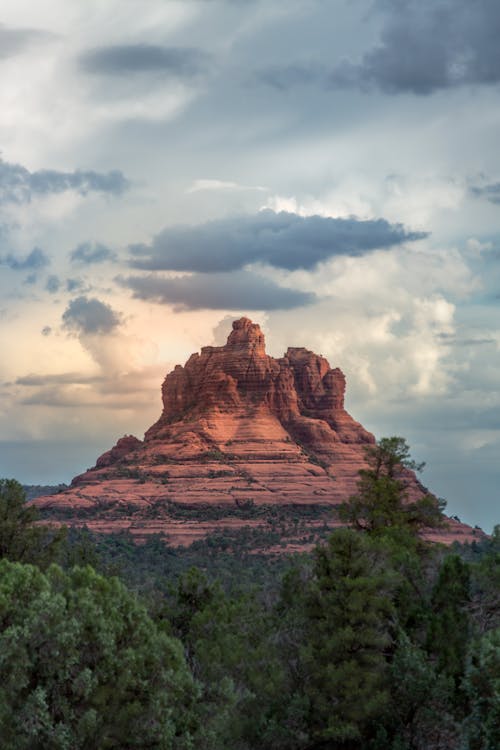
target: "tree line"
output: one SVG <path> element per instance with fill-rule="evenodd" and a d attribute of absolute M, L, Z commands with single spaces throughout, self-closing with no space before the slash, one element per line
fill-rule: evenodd
<path fill-rule="evenodd" d="M 441 525 L 443 504 L 431 495 L 408 496 L 408 471 L 418 469 L 403 438 L 387 438 L 367 448 L 367 466 L 360 474 L 357 493 L 338 508 L 346 527 L 337 530 L 310 555 L 295 556 L 276 565 L 260 560 L 262 576 L 247 573 L 257 569 L 251 557 L 230 559 L 231 575 L 218 580 L 209 557 L 201 565 L 165 575 L 165 561 L 172 553 L 161 543 L 132 549 L 122 541 L 100 541 L 83 532 L 71 532 L 36 524 L 36 510 L 26 504 L 22 487 L 14 480 L 0 480 L 0 736 L 5 750 L 102 750 L 116 748 L 239 750 L 496 750 L 500 745 L 500 526 L 489 540 L 450 549 L 423 541 L 421 530 Z M 149 560 L 137 577 L 139 556 Z"/>

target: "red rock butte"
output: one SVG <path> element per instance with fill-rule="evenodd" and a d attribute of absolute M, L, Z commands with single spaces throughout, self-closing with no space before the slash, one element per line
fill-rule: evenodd
<path fill-rule="evenodd" d="M 277 508 L 293 510 L 295 536 L 290 530 L 280 549 L 303 549 L 312 543 L 315 528 L 338 525 L 332 508 L 355 492 L 359 469 L 365 465 L 365 446 L 374 443 L 376 438 L 353 419 L 344 408 L 345 376 L 339 368 L 332 369 L 326 359 L 304 348 L 289 348 L 283 357 L 276 359 L 266 354 L 264 336 L 259 326 L 245 317 L 235 321 L 225 346 L 205 346 L 166 376 L 162 388 L 163 411 L 157 422 L 147 430 L 143 441 L 127 435 L 98 459 L 95 466 L 72 480 L 70 488 L 56 495 L 38 498 L 34 503 L 56 522 L 87 526 L 95 531 L 110 532 L 129 530 L 139 541 L 151 534 L 161 534 L 170 545 L 187 545 L 212 533 L 227 534 L 248 527 L 269 528 L 269 518 Z M 451 520 L 447 529 L 435 536 L 442 541 L 471 541 L 477 531 Z M 412 473 L 406 471 L 410 496 L 426 492 Z M 296 521 L 299 509 L 306 521 Z"/>

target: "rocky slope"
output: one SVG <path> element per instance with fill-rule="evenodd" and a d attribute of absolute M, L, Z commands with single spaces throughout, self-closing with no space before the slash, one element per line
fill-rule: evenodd
<path fill-rule="evenodd" d="M 183 368 L 179 365 L 166 377 L 162 387 L 163 410 L 159 419 L 146 433 L 143 441 L 131 436 L 122 437 L 113 448 L 100 457 L 93 468 L 75 478 L 68 490 L 34 500 L 44 515 L 62 523 L 84 524 L 97 531 L 110 532 L 128 529 L 139 539 L 160 532 L 170 544 L 187 544 L 215 533 L 226 536 L 249 529 L 262 531 L 263 538 L 284 538 L 280 548 L 302 548 L 313 543 L 319 532 L 336 525 L 333 507 L 355 491 L 359 470 L 364 464 L 364 447 L 375 440 L 344 408 L 345 377 L 339 368 L 331 369 L 327 360 L 304 348 L 289 348 L 281 359 L 266 355 L 264 337 L 259 326 L 245 318 L 235 321 L 225 347 L 208 346 L 191 356 Z M 440 532 L 440 541 L 469 540 L 478 532 L 455 522 L 448 531 Z M 409 492 L 415 496 L 424 492 L 414 475 L 408 473 Z"/>

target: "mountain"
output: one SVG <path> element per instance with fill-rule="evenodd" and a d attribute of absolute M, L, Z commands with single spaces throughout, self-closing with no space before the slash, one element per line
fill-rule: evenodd
<path fill-rule="evenodd" d="M 280 550 L 302 549 L 312 545 L 321 534 L 338 525 L 332 508 L 356 490 L 359 469 L 365 465 L 365 446 L 375 443 L 375 437 L 354 420 L 344 408 L 345 376 L 339 368 L 332 369 L 326 359 L 304 348 L 289 348 L 281 359 L 266 355 L 264 336 L 259 326 L 245 317 L 235 321 L 225 346 L 205 346 L 166 376 L 162 388 L 163 411 L 157 422 L 149 428 L 142 441 L 131 435 L 124 436 L 86 472 L 74 478 L 69 488 L 34 501 L 45 516 L 56 522 L 87 526 L 95 531 L 112 532 L 128 529 L 139 541 L 151 534 L 160 534 L 172 545 L 185 545 L 215 534 L 230 544 L 237 544 L 238 533 L 252 533 L 257 546 Z M 469 540 L 482 533 L 451 519 L 447 529 L 438 532 L 440 541 Z M 405 471 L 409 497 L 418 497 L 426 492 L 413 473 Z"/>

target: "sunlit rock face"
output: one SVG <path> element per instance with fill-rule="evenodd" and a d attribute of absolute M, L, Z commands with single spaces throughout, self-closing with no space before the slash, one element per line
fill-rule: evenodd
<path fill-rule="evenodd" d="M 266 453 L 273 449 L 272 443 L 282 438 L 284 429 L 289 440 L 296 437 L 310 449 L 333 461 L 342 454 L 346 459 L 350 451 L 341 450 L 339 444 L 361 445 L 374 442 L 374 438 L 348 415 L 344 408 L 345 377 L 339 369 L 331 369 L 327 360 L 303 348 L 289 348 L 284 357 L 277 359 L 266 355 L 264 337 L 258 325 L 245 318 L 234 322 L 226 345 L 221 347 L 203 347 L 200 354 L 193 354 L 184 367 L 178 366 L 166 378 L 162 387 L 163 411 L 159 421 L 146 432 L 145 442 L 168 440 L 174 424 L 202 420 L 202 429 L 196 431 L 221 448 L 227 440 L 231 440 L 247 451 L 248 432 L 267 444 Z M 253 427 L 245 423 L 256 420 L 258 424 Z"/>
<path fill-rule="evenodd" d="M 307 508 L 307 529 L 312 532 L 320 525 L 336 526 L 331 508 L 355 492 L 359 469 L 365 465 L 365 447 L 376 439 L 351 417 L 344 407 L 346 380 L 339 367 L 332 369 L 326 359 L 304 348 L 289 348 L 283 357 L 276 359 L 266 354 L 264 336 L 259 326 L 245 317 L 234 322 L 226 345 L 204 347 L 167 375 L 162 386 L 163 411 L 157 422 L 147 431 L 143 441 L 127 435 L 97 460 L 95 467 L 76 477 L 68 490 L 57 495 L 40 498 L 34 502 L 53 516 L 69 523 L 85 523 L 93 529 L 110 532 L 127 528 L 140 539 L 151 533 L 162 533 L 171 544 L 188 544 L 211 533 L 265 525 L 266 508 Z M 410 495 L 417 496 L 424 491 L 412 473 L 407 474 Z M 307 547 L 299 533 L 281 549 Z M 468 527 L 454 527 L 453 538 L 473 534 Z M 208 521 L 204 516 L 211 505 L 219 509 L 216 520 Z"/>

